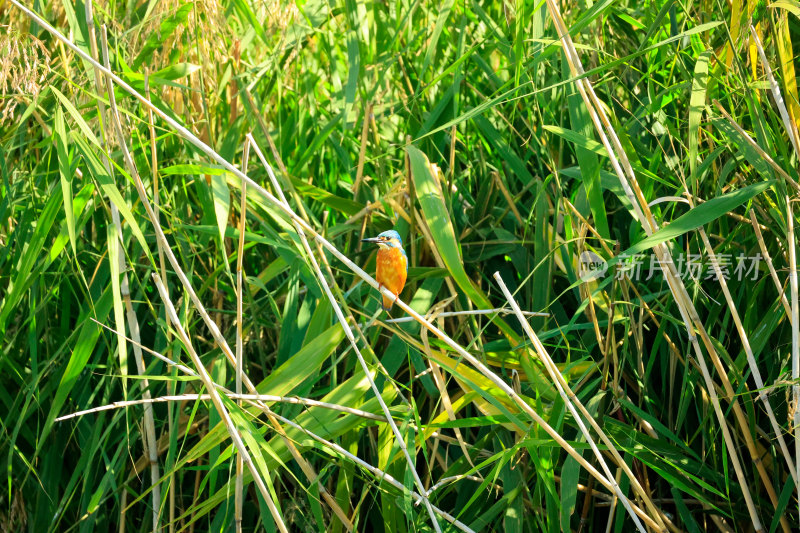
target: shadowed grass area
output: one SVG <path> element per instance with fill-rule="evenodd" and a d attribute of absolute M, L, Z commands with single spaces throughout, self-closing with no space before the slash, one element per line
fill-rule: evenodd
<path fill-rule="evenodd" d="M 0 531 L 636 531 L 797 531 L 800 357 L 794 210 L 798 187 L 798 95 L 794 51 L 800 38 L 800 10 L 794 2 L 756 3 L 597 2 L 593 4 L 420 2 L 40 2 L 28 7 L 43 20 L 37 22 L 14 1 L 0 6 L 0 463 L 7 482 L 0 494 Z M 401 234 L 409 262 L 408 281 L 390 315 L 382 311 L 373 275 L 376 250 L 360 241 L 393 227 Z M 529 330 L 510 309 L 528 311 Z"/>

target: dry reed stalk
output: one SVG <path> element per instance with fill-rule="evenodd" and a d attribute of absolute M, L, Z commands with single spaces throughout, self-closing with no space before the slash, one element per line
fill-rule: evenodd
<path fill-rule="evenodd" d="M 265 394 L 238 394 L 227 389 L 223 386 L 215 383 L 215 387 L 223 394 L 234 402 L 258 402 L 283 403 L 308 407 L 319 407 L 353 415 L 370 420 L 386 422 L 385 417 L 366 411 L 342 405 L 319 401 L 313 399 L 294 396 L 281 396 Z M 209 394 L 189 393 L 178 395 L 168 395 L 147 399 L 119 401 L 85 410 L 75 412 L 53 419 L 58 422 L 91 414 L 133 406 L 180 401 L 208 401 L 212 399 Z M 201 379 L 197 373 L 163 356 L 163 360 L 189 376 Z"/>
<path fill-rule="evenodd" d="M 300 431 L 329 448 L 369 471 L 378 479 L 388 483 L 397 489 L 405 493 L 409 493 L 417 505 L 428 500 L 427 493 L 421 494 L 410 490 L 389 474 L 367 463 L 335 443 L 327 440 L 315 434 L 307 429 L 280 415 L 273 413 L 275 417 L 285 424 L 294 428 Z M 448 513 L 431 504 L 433 511 L 450 523 L 465 533 L 475 533 L 472 529 Z"/>
<path fill-rule="evenodd" d="M 103 47 L 106 63 L 104 72 L 109 91 L 109 100 L 111 108 L 111 114 L 125 162 L 134 180 L 138 192 L 154 225 L 155 217 L 152 207 L 147 199 L 144 187 L 124 138 L 122 126 L 117 109 L 110 68 L 108 66 L 107 47 Z M 212 393 L 212 397 L 222 419 L 227 421 L 226 427 L 240 454 L 245 454 L 245 461 L 251 471 L 253 478 L 268 506 L 278 529 L 284 533 L 289 533 L 270 494 L 252 462 L 236 429 L 219 399 L 218 394 Z M 195 365 L 199 365 L 198 372 L 207 387 L 210 379 L 195 352 Z M 173 266 L 179 274 L 185 277 L 169 247 L 165 244 L 164 249 Z M 166 295 L 165 304 L 169 312 L 171 305 L 165 290 L 160 284 L 160 277 L 153 272 L 154 279 L 159 287 L 162 298 Z M 160 225 L 155 225 L 157 235 L 166 243 L 166 239 Z M 197 311 L 210 322 L 210 318 L 200 304 Z M 212 332 L 220 332 L 212 321 Z M 172 308 L 174 316 L 173 321 L 177 320 L 177 315 Z M 176 329 L 181 328 L 179 322 L 175 324 Z M 188 336 L 182 339 L 186 345 Z M 187 344 L 187 350 L 191 350 L 191 344 Z M 199 301 L 195 294 L 196 306 Z"/>
<path fill-rule="evenodd" d="M 281 396 L 265 394 L 243 394 L 239 395 L 214 382 L 215 387 L 223 394 L 232 400 L 242 400 L 268 415 L 270 411 L 264 410 L 264 402 L 284 403 L 309 407 L 317 407 L 333 410 L 371 420 L 382 422 L 386 422 L 385 417 L 370 412 L 342 405 L 296 396 Z M 94 413 L 132 406 L 164 402 L 168 404 L 174 401 L 201 400 L 211 400 L 210 394 L 184 394 L 182 395 L 169 395 L 148 399 L 120 401 L 72 413 L 53 419 L 58 422 Z M 189 376 L 200 379 L 199 375 L 189 368 L 145 346 L 140 344 L 140 348 L 172 367 Z M 116 335 L 120 333 L 115 329 L 92 318 L 94 323 Z M 456 439 L 452 439 L 434 431 L 431 435 L 457 445 Z M 408 424 L 417 431 L 422 431 L 413 423 Z M 467 447 L 474 448 L 468 442 Z M 133 339 L 127 338 L 130 343 Z"/>
<path fill-rule="evenodd" d="M 159 206 L 160 197 L 159 190 L 159 178 L 157 165 L 156 134 L 153 114 L 151 109 L 147 107 L 148 119 L 149 142 L 151 155 L 151 173 L 153 184 L 153 202 L 156 218 L 155 222 L 159 224 L 160 211 Z M 169 469 L 168 478 L 164 484 L 168 492 L 169 504 L 169 518 L 168 523 L 169 533 L 174 533 L 176 520 L 176 508 L 174 484 L 174 469 Z M 166 279 L 166 262 L 161 241 L 157 241 L 157 252 L 162 279 Z M 173 404 L 167 403 L 167 432 L 170 437 L 174 433 L 173 422 Z M 150 101 L 149 75 L 145 68 L 144 80 L 145 96 Z M 167 390 L 174 393 L 175 383 L 171 381 L 167 383 Z M 165 335 L 167 346 L 171 341 L 171 332 L 167 330 Z"/>
<path fill-rule="evenodd" d="M 424 348 L 424 353 L 428 355 L 429 367 L 436 387 L 439 392 L 442 405 L 450 421 L 456 421 L 456 416 L 444 377 L 439 366 L 431 355 L 432 351 L 428 339 L 428 331 L 423 329 L 421 332 L 421 338 Z M 467 463 L 474 469 L 476 468 L 467 449 L 466 443 L 458 427 L 453 427 L 453 431 Z M 432 322 L 441 317 L 440 312 L 449 302 L 449 300 L 435 305 L 426 318 Z"/>
<path fill-rule="evenodd" d="M 371 362 L 376 365 L 384 375 L 388 378 L 386 382 L 395 389 L 397 397 L 410 408 L 410 404 L 401 392 L 399 388 L 383 366 L 379 358 L 375 356 L 367 339 L 359 327 L 355 327 L 355 332 L 362 343 L 365 352 Z M 338 301 L 345 302 L 347 301 L 338 284 L 322 247 L 319 242 L 315 241 L 316 247 L 321 264 L 325 266 L 328 277 L 334 282 L 330 286 Z M 278 190 L 279 184 L 276 174 L 264 155 L 251 133 L 246 136 L 266 170 L 274 189 Z M 287 171 L 281 159 L 273 142 L 266 132 L 270 147 L 279 169 L 286 176 Z M 345 305 L 342 310 L 346 316 L 348 323 L 356 325 L 358 324 L 349 307 Z M 300 211 L 305 221 L 309 223 L 309 218 L 303 215 L 304 211 Z M 295 193 L 294 198 L 299 205 L 299 197 Z M 284 195 L 283 200 L 289 205 Z M 373 318 L 379 316 L 377 311 Z M 347 353 L 353 348 L 351 344 Z M 263 122 L 260 116 L 258 121 Z"/>
<path fill-rule="evenodd" d="M 359 327 L 357 322 L 348 306 L 339 306 L 340 310 L 346 315 L 347 323 L 356 325 L 355 332 L 361 341 L 364 347 L 364 351 L 368 356 L 370 361 L 377 366 L 387 379 L 386 383 L 393 387 L 398 398 L 410 408 L 410 404 L 405 398 L 401 391 L 384 367 L 379 358 L 375 356 L 367 339 Z M 321 263 L 325 265 L 329 278 L 334 281 L 329 287 L 334 293 L 337 301 L 346 302 L 346 298 L 341 291 L 322 247 L 319 242 L 315 241 L 318 253 Z M 281 190 L 275 174 L 272 168 L 252 136 L 252 134 L 247 135 L 255 152 L 266 169 L 271 182 L 276 191 Z M 287 208 L 291 209 L 285 196 L 281 191 L 282 198 Z M 373 317 L 376 318 L 381 313 L 379 309 Z M 351 344 L 347 353 L 355 346 Z M 305 249 L 304 252 L 308 253 Z"/>
<path fill-rule="evenodd" d="M 297 221 L 293 220 L 294 225 L 308 259 L 311 263 L 314 271 L 349 341 L 376 398 L 396 439 L 397 444 L 403 452 L 417 488 L 422 497 L 435 531 L 441 533 L 441 529 L 431 504 L 427 497 L 424 487 L 415 467 L 416 461 L 412 459 L 404 439 L 392 417 L 380 391 L 371 376 L 369 368 L 357 344 L 351 328 L 346 319 L 336 298 L 333 294 L 307 239 L 303 228 Z M 281 187 L 270 165 L 266 161 L 258 147 L 254 142 L 253 146 L 265 165 L 269 176 L 278 198 L 285 208 L 291 211 L 291 207 L 288 203 Z M 242 186 L 245 186 L 246 182 L 242 182 Z M 333 285 L 337 284 L 334 278 Z M 315 235 L 320 236 L 315 231 Z"/>
<path fill-rule="evenodd" d="M 788 195 L 786 199 L 788 226 L 788 242 L 790 262 L 790 288 L 792 299 L 791 311 L 792 323 L 792 377 L 795 382 L 793 386 L 794 416 L 793 422 L 795 435 L 796 454 L 795 459 L 800 458 L 800 411 L 798 411 L 798 402 L 800 402 L 800 385 L 796 382 L 800 376 L 800 340 L 798 332 L 800 325 L 798 325 L 797 290 L 796 249 L 794 236 L 792 204 Z M 778 84 L 775 79 L 758 35 L 752 23 L 749 27 L 752 40 L 757 49 L 761 63 L 769 82 L 771 91 L 788 136 L 797 156 L 800 157 L 800 143 L 796 125 L 791 119 Z M 770 410 L 770 419 L 774 426 L 782 449 L 785 453 L 798 492 L 800 495 L 800 461 L 796 466 L 791 462 L 780 432 Z"/>
<path fill-rule="evenodd" d="M 360 146 L 355 180 L 352 189 L 352 195 L 355 200 L 357 197 L 359 188 L 363 178 L 363 171 L 365 162 L 368 131 L 370 117 L 372 114 L 372 103 L 368 102 L 365 110 L 360 141 Z"/>
<path fill-rule="evenodd" d="M 272 415 L 272 411 L 266 410 L 267 415 L 273 428 L 280 435 L 292 454 L 295 460 L 308 478 L 310 482 L 316 482 L 318 490 L 322 496 L 348 531 L 352 531 L 354 526 L 352 522 L 343 511 L 338 503 L 330 494 L 321 482 L 318 481 L 319 477 L 314 470 L 310 463 L 304 459 L 295 446 L 288 438 L 278 422 Z M 247 134 L 246 139 L 248 153 L 251 146 L 261 160 L 265 161 L 260 149 L 251 134 Z M 246 183 L 242 181 L 242 188 L 241 192 L 242 204 L 246 203 Z M 277 180 L 273 174 L 271 177 L 277 184 Z M 271 169 L 267 164 L 267 168 L 271 171 Z"/>
<path fill-rule="evenodd" d="M 188 335 L 182 325 L 169 296 L 158 274 L 154 272 L 152 277 L 167 311 L 167 315 L 195 366 L 195 370 L 202 380 L 209 393 L 210 397 L 232 440 L 237 451 L 242 457 L 250 472 L 257 487 L 268 507 L 278 529 L 283 533 L 289 533 L 261 474 L 253 462 L 240 435 L 238 430 L 223 404 L 217 388 L 195 350 Z M 268 480 L 269 471 L 265 472 Z"/>
<path fill-rule="evenodd" d="M 757 221 L 754 210 L 750 210 L 750 218 L 753 229 L 763 257 L 768 267 L 769 272 L 779 294 L 779 297 L 787 316 L 791 319 L 792 315 L 790 304 L 786 296 L 785 288 L 779 279 L 771 257 L 768 251 L 760 229 L 760 225 Z"/>
<path fill-rule="evenodd" d="M 505 308 L 495 308 L 491 309 L 483 309 L 459 311 L 452 311 L 437 313 L 436 318 L 443 318 L 457 316 L 490 315 L 496 314 L 505 316 L 514 313 L 513 309 Z M 414 317 L 399 317 L 382 321 L 386 324 L 394 324 L 414 321 Z M 541 312 L 522 311 L 524 316 L 535 317 L 548 317 L 551 313 Z M 425 319 L 432 319 L 427 314 Z"/>
<path fill-rule="evenodd" d="M 745 352 L 746 358 L 758 390 L 757 398 L 761 400 L 767 413 L 774 433 L 788 466 L 796 487 L 800 490 L 794 462 L 790 454 L 783 435 L 783 431 L 778 423 L 768 398 L 764 383 L 749 341 L 748 335 L 745 331 L 726 281 L 711 244 L 704 230 L 700 228 L 699 233 L 703 241 L 711 263 L 714 269 L 727 303 L 737 331 L 742 342 L 742 346 Z M 785 526 L 788 528 L 788 521 Z"/>
<path fill-rule="evenodd" d="M 725 370 L 698 314 L 676 270 L 667 246 L 663 242 L 654 248 L 661 265 L 665 265 L 664 274 L 687 330 L 687 335 L 696 355 L 710 399 L 721 428 L 735 473 L 741 487 L 750 518 L 756 531 L 762 531 L 763 527 L 756 508 L 726 420 L 701 348 L 694 331 L 698 332 L 719 375 L 735 413 L 741 434 L 747 443 L 751 457 L 755 462 L 763 483 L 775 505 L 774 488 L 757 454 L 754 454 L 754 447 L 747 419 L 734 395 Z M 622 186 L 647 234 L 652 235 L 658 228 L 639 186 L 627 156 L 604 110 L 589 81 L 585 78 L 583 69 L 570 35 L 561 17 L 558 6 L 554 0 L 547 0 L 547 6 L 562 41 L 569 66 L 596 130 L 608 153 L 609 159 L 620 180 Z"/>
<path fill-rule="evenodd" d="M 320 407 L 330 409 L 376 421 L 386 422 L 385 418 L 369 412 L 335 404 L 304 398 L 257 394 L 236 394 L 211 381 L 211 386 L 232 400 L 244 401 L 255 408 L 308 435 L 322 444 L 336 451 L 346 458 L 368 470 L 379 481 L 386 481 L 396 488 L 408 493 L 415 499 L 417 504 L 421 503 L 431 491 L 427 491 L 424 496 L 414 491 L 410 491 L 386 472 L 365 462 L 336 444 L 329 441 L 271 411 L 263 402 L 282 402 L 313 407 Z M 153 399 L 114 402 L 110 404 L 60 417 L 55 421 L 62 421 L 92 413 L 122 408 L 137 405 L 144 405 L 162 402 L 187 401 L 214 401 L 214 394 L 184 394 L 175 396 L 164 396 Z M 463 531 L 470 533 L 471 529 L 434 505 L 434 512 Z M 203 379 L 198 373 L 159 354 L 161 359 L 190 376 Z M 97 324 L 113 332 L 114 330 L 98 322 Z M 351 522 L 348 530 L 354 529 Z M 153 274 L 155 280 L 158 274 Z"/>
<path fill-rule="evenodd" d="M 792 315 L 792 348 L 791 352 L 792 372 L 792 379 L 794 383 L 792 387 L 792 405 L 790 409 L 792 420 L 795 444 L 795 457 L 800 457 L 800 325 L 799 319 L 800 309 L 798 302 L 798 282 L 794 225 L 792 205 L 787 195 L 786 199 L 787 211 L 788 239 L 789 258 L 790 296 Z M 796 474 L 800 479 L 800 470 Z M 800 467 L 800 460 L 795 464 Z"/>
<path fill-rule="evenodd" d="M 789 184 L 798 192 L 800 192 L 800 185 L 782 168 L 776 163 L 772 157 L 763 150 L 755 141 L 732 117 L 724 108 L 718 100 L 712 100 L 718 110 L 728 122 L 745 140 L 759 155 L 766 162 Z"/>
<path fill-rule="evenodd" d="M 796 487 L 800 487 L 795 471 L 794 463 L 790 455 L 783 436 L 783 432 L 780 427 L 775 416 L 768 398 L 762 378 L 746 333 L 740 319 L 733 300 L 711 244 L 704 230 L 699 227 L 699 233 L 703 241 L 726 300 L 744 349 L 747 361 L 758 390 L 757 398 L 761 400 L 764 406 L 783 455 L 789 467 Z M 790 527 L 787 518 L 782 514 L 780 520 L 783 530 L 789 533 Z M 755 455 L 757 459 L 756 467 L 763 467 L 755 449 L 755 444 L 748 443 L 748 448 L 752 445 L 751 457 Z M 769 494 L 774 506 L 778 506 L 777 497 L 773 492 Z M 771 487 L 771 483 L 766 488 L 769 493 Z"/>
<path fill-rule="evenodd" d="M 626 474 L 639 497 L 644 501 L 647 508 L 658 516 L 662 516 L 657 510 L 649 497 L 639 483 L 636 477 L 627 465 L 613 444 L 570 388 L 568 384 L 534 331 L 523 315 L 516 301 L 504 282 L 498 271 L 494 273 L 494 277 L 509 304 L 515 312 L 522 327 L 532 344 L 539 359 L 542 363 L 565 404 L 604 471 L 608 479 L 615 479 L 604 458 L 591 435 L 581 415 L 583 415 L 607 447 L 615 461 L 616 465 Z M 615 496 L 620 498 L 623 505 L 632 517 L 639 528 L 643 531 L 643 527 L 634 514 L 629 501 L 615 480 L 613 486 Z"/>
<path fill-rule="evenodd" d="M 235 358 L 216 324 L 210 317 L 189 284 L 185 274 L 181 269 L 174 255 L 169 247 L 164 234 L 160 226 L 155 226 L 157 238 L 162 245 L 170 262 L 190 296 L 194 295 L 193 302 L 197 310 L 209 328 L 231 364 L 235 366 Z M 295 446 L 287 437 L 285 433 L 275 419 L 268 412 L 268 417 L 273 427 L 284 442 L 303 472 L 312 481 L 319 478 L 309 464 L 304 460 Z M 136 185 L 141 199 L 152 221 L 155 225 L 152 209 L 144 193 L 144 188 L 135 166 L 127 151 L 127 147 L 122 142 L 123 153 L 127 156 L 125 160 Z M 317 482 L 321 494 L 348 531 L 352 531 L 353 526 L 351 522 L 342 511 L 334 499 L 321 484 Z M 242 375 L 250 393 L 255 393 L 256 389 L 247 376 Z M 151 105 L 151 110 L 156 108 Z"/>
<path fill-rule="evenodd" d="M 116 242 L 111 245 L 117 247 L 117 275 L 121 275 L 120 288 L 120 295 L 124 305 L 128 327 L 134 340 L 133 351 L 138 375 L 146 376 L 146 369 L 139 344 L 140 334 L 138 321 L 131 300 L 124 249 L 124 240 L 119 211 L 114 202 L 109 202 L 113 222 L 116 232 Z M 154 418 L 151 406 L 145 405 L 143 413 L 144 431 L 142 442 L 144 455 L 148 457 L 152 490 L 151 494 L 152 510 L 152 533 L 160 531 L 159 517 L 161 512 L 160 471 L 159 467 Z M 96 28 L 93 17 L 93 2 L 89 0 L 85 5 L 85 17 L 90 39 L 90 50 L 94 59 L 99 59 L 99 55 L 96 34 Z M 104 65 L 109 68 L 108 50 L 105 26 L 102 26 L 101 39 Z M 104 92 L 103 82 L 105 78 L 97 68 L 94 68 L 95 88 L 99 96 Z M 140 382 L 143 397 L 147 399 L 151 398 L 149 387 L 149 380 L 143 377 Z M 97 98 L 98 111 L 105 124 L 108 124 L 108 116 L 102 100 Z M 127 351 L 123 331 L 123 337 L 118 337 L 122 357 L 127 358 Z M 114 177 L 109 158 L 106 157 L 101 159 L 108 175 Z M 110 154 L 109 139 L 114 129 L 104 135 L 104 145 L 106 152 Z M 110 97 L 111 115 L 116 115 L 113 97 Z M 124 530 L 124 519 L 119 525 Z M 112 93 L 113 88 L 105 87 Z"/>
<path fill-rule="evenodd" d="M 792 125 L 793 123 L 790 117 L 783 98 L 778 84 L 774 77 L 770 66 L 758 35 L 752 24 L 749 27 L 752 40 L 757 49 L 762 66 L 769 82 L 771 91 L 788 136 L 794 148 L 796 154 L 800 156 L 800 148 L 797 137 L 797 130 Z"/>
<path fill-rule="evenodd" d="M 246 226 L 246 184 L 242 184 L 240 199 L 240 211 L 239 236 L 236 267 L 236 341 L 235 388 L 237 396 L 242 394 L 243 358 L 243 329 L 242 325 L 243 315 L 243 268 L 244 238 Z M 237 533 L 242 533 L 243 482 L 243 458 L 237 453 L 236 464 L 235 495 L 235 505 L 234 512 L 235 528 Z M 246 138 L 243 149 L 242 164 L 243 173 L 247 171 L 250 143 Z M 243 403 L 240 399 L 238 403 L 241 410 Z"/>

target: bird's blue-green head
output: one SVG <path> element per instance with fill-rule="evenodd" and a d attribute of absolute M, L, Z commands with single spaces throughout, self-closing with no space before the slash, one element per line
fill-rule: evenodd
<path fill-rule="evenodd" d="M 377 236 L 378 237 L 362 239 L 363 242 L 369 242 L 377 244 L 380 248 L 397 248 L 402 250 L 402 240 L 398 232 L 394 230 L 389 230 L 381 233 Z"/>

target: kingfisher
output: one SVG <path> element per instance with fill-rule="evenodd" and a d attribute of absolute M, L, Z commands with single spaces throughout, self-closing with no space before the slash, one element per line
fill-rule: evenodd
<path fill-rule="evenodd" d="M 382 308 L 388 312 L 392 307 L 394 302 L 402 291 L 407 278 L 408 261 L 407 256 L 402 246 L 402 240 L 398 232 L 394 230 L 389 230 L 379 234 L 378 237 L 362 239 L 362 242 L 376 243 L 379 247 L 376 262 L 376 279 L 379 283 L 379 287 L 384 286 L 396 295 L 394 300 L 382 294 Z"/>

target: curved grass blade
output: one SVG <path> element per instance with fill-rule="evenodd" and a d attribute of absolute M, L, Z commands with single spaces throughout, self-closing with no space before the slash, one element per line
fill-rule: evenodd
<path fill-rule="evenodd" d="M 434 242 L 432 243 L 438 250 L 446 267 L 458 286 L 471 301 L 479 308 L 494 308 L 482 290 L 476 286 L 467 274 L 464 268 L 460 248 L 457 242 L 453 226 L 438 184 L 430 173 L 430 164 L 426 156 L 417 148 L 409 145 L 406 149 L 410 159 L 413 179 L 417 196 Z M 518 335 L 514 331 L 505 321 L 498 317 L 494 321 L 513 343 L 519 341 Z"/>

